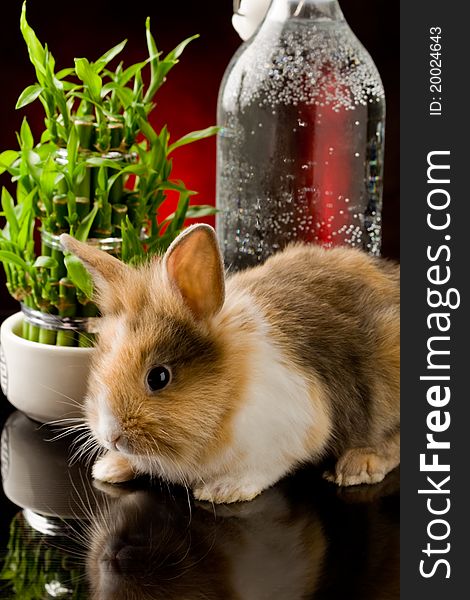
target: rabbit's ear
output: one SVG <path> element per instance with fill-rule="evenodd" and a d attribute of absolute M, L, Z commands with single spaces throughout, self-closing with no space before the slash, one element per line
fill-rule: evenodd
<path fill-rule="evenodd" d="M 111 255 L 88 244 L 79 241 L 67 234 L 62 234 L 60 237 L 61 246 L 79 258 L 90 273 L 93 279 L 98 296 L 98 301 L 101 309 L 106 308 L 107 303 L 106 299 L 115 296 L 115 288 L 122 285 L 129 267 Z"/>
<path fill-rule="evenodd" d="M 208 225 L 198 224 L 188 228 L 176 238 L 167 251 L 164 257 L 163 265 L 169 280 L 179 291 L 186 304 L 197 319 L 206 319 L 216 314 L 222 307 L 225 295 L 224 270 L 220 251 L 214 229 Z"/>

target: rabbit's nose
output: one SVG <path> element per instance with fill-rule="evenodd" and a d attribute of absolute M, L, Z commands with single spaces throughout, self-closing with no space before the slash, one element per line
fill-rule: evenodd
<path fill-rule="evenodd" d="M 108 432 L 108 434 L 103 437 L 103 443 L 104 447 L 110 450 L 117 452 L 129 452 L 129 445 L 128 441 L 126 437 L 123 433 L 118 431 L 113 432 Z"/>
<path fill-rule="evenodd" d="M 106 448 L 109 450 L 119 451 L 119 443 L 122 442 L 122 435 L 118 432 L 114 432 L 110 433 L 108 432 L 103 441 Z"/>
<path fill-rule="evenodd" d="M 102 445 L 109 450 L 118 451 L 124 440 L 121 426 L 119 422 L 112 414 L 103 412 L 100 415 L 98 430 L 98 437 Z"/>

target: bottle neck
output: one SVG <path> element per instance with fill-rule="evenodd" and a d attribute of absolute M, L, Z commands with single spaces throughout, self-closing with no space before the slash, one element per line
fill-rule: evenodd
<path fill-rule="evenodd" d="M 273 0 L 265 19 L 281 21 L 292 19 L 303 19 L 327 21 L 344 21 L 344 17 L 338 2 L 338 0 Z"/>

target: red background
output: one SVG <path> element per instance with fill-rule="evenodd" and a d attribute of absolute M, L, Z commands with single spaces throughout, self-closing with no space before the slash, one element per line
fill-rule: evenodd
<path fill-rule="evenodd" d="M 199 32 L 201 37 L 190 44 L 157 96 L 157 106 L 152 116 L 153 124 L 159 126 L 167 123 L 173 140 L 192 130 L 216 124 L 216 107 L 218 90 L 225 68 L 241 41 L 231 25 L 232 0 L 164 2 L 160 0 L 137 0 L 123 4 L 106 0 L 84 0 L 68 8 L 64 0 L 28 0 L 28 20 L 42 42 L 47 43 L 56 60 L 58 69 L 73 65 L 73 58 L 84 56 L 92 60 L 126 37 L 128 43 L 122 55 L 126 65 L 146 59 L 145 18 L 150 15 L 154 35 L 160 50 L 167 52 L 185 38 Z M 385 0 L 340 0 L 341 7 L 350 25 L 376 62 L 384 83 L 387 102 L 386 149 L 384 182 L 383 255 L 398 260 L 399 251 L 399 3 Z M 19 29 L 20 0 L 2 3 L 1 15 L 0 58 L 1 93 L 0 100 L 0 151 L 16 147 L 15 132 L 19 130 L 23 116 L 27 115 L 34 132 L 42 131 L 43 112 L 39 102 L 17 112 L 14 107 L 19 93 L 35 79 Z M 198 191 L 197 203 L 215 203 L 215 139 L 208 139 L 175 151 L 173 178 L 183 180 L 189 188 Z M 6 293 L 2 272 L 0 276 L 0 316 L 16 311 L 16 304 Z M 10 187 L 8 176 L 3 175 L 0 182 Z"/>

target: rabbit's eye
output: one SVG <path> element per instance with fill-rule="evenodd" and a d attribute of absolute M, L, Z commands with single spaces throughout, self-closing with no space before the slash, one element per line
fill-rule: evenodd
<path fill-rule="evenodd" d="M 170 382 L 171 378 L 171 372 L 167 367 L 163 366 L 156 366 L 151 369 L 148 373 L 146 378 L 146 382 L 148 387 L 151 392 L 154 392 L 162 389 L 167 386 Z"/>

